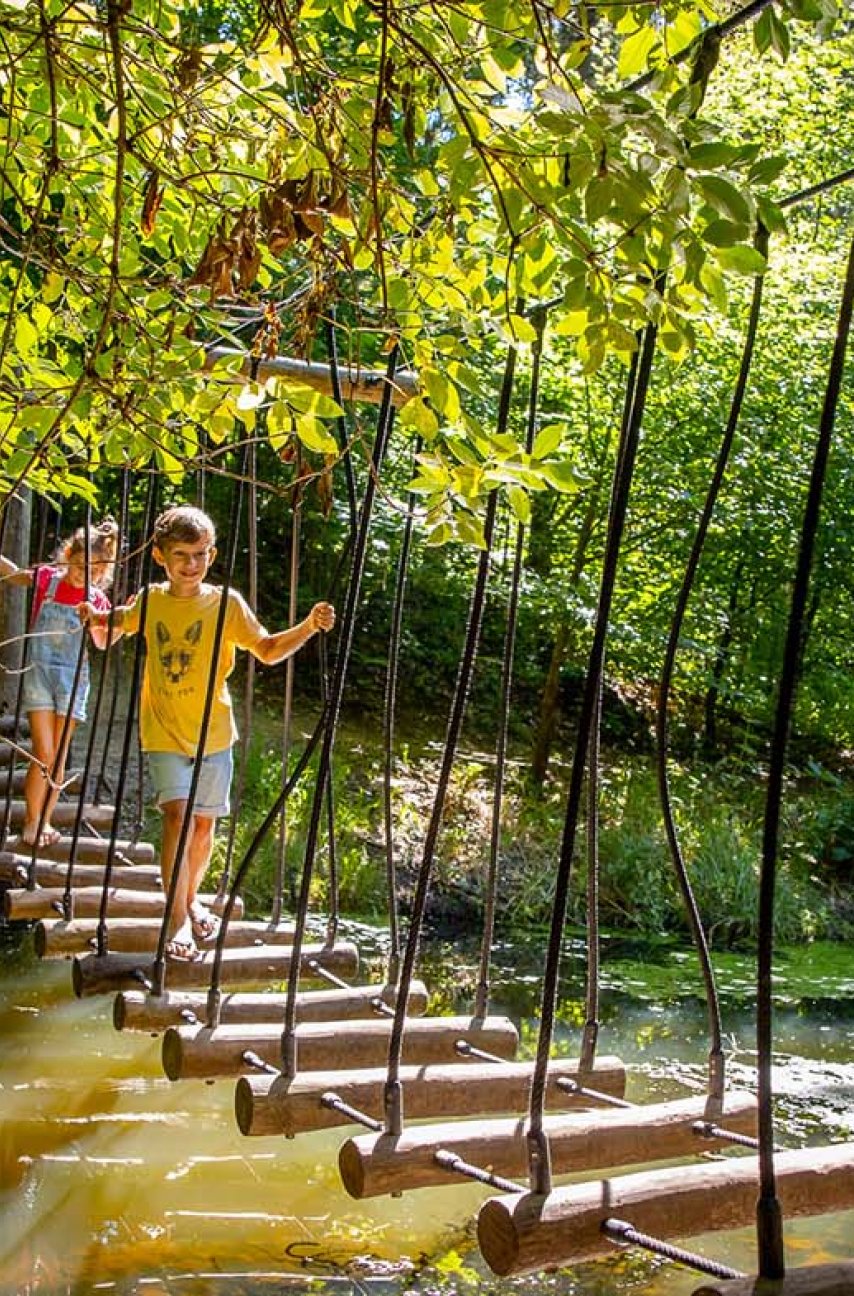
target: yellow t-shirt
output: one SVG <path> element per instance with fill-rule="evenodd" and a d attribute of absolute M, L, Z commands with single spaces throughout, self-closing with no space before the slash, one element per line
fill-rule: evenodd
<path fill-rule="evenodd" d="M 170 595 L 167 583 L 149 586 L 145 631 L 147 654 L 140 703 L 140 733 L 144 751 L 169 751 L 195 756 L 201 729 L 222 591 L 219 587 L 203 584 L 198 595 L 185 600 Z M 242 596 L 236 590 L 228 590 L 228 603 L 217 665 L 216 681 L 205 747 L 206 755 L 228 749 L 236 739 L 237 731 L 227 681 L 234 667 L 236 648 L 251 649 L 266 632 Z M 140 593 L 122 609 L 119 624 L 126 633 L 135 633 L 139 628 L 142 597 Z"/>

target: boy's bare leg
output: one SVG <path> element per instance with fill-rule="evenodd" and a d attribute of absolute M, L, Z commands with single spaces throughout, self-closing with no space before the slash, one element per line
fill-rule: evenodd
<path fill-rule="evenodd" d="M 163 817 L 160 859 L 161 874 L 164 890 L 168 893 L 174 869 L 180 835 L 187 803 L 186 800 L 173 800 L 164 803 L 161 807 Z M 179 939 L 181 944 L 193 944 L 188 922 L 188 888 L 187 868 L 179 869 L 170 924 L 171 930 L 169 934 L 171 940 Z M 189 938 L 188 942 L 184 940 L 185 933 Z M 187 926 L 187 933 L 183 930 Z"/>
<path fill-rule="evenodd" d="M 215 835 L 216 819 L 210 816 L 194 815 L 187 855 L 188 863 L 188 912 L 195 939 L 206 939 L 214 935 L 218 928 L 218 921 L 207 908 L 198 901 L 197 894 L 209 866 Z"/>
<path fill-rule="evenodd" d="M 200 928 L 202 939 L 214 931 L 212 916 L 197 901 L 197 892 L 209 864 L 213 843 L 216 820 L 206 816 L 193 815 L 184 853 L 184 866 L 179 870 L 171 918 L 170 944 L 179 948 L 184 957 L 191 956 L 196 949 L 194 927 Z M 187 802 L 183 799 L 163 803 L 163 823 L 160 864 L 164 888 L 169 889 Z"/>

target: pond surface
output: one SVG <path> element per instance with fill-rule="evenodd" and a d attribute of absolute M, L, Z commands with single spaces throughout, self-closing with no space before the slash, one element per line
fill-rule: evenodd
<path fill-rule="evenodd" d="M 272 1291 L 386 1295 L 524 1292 L 532 1296 L 690 1296 L 699 1276 L 636 1251 L 617 1251 L 605 1261 L 534 1278 L 502 1282 L 487 1274 L 472 1245 L 472 1221 L 490 1190 L 475 1184 L 409 1193 L 400 1198 L 353 1202 L 337 1180 L 337 1149 L 350 1130 L 305 1135 L 295 1140 L 242 1138 L 233 1120 L 233 1080 L 168 1082 L 160 1069 L 160 1040 L 113 1030 L 111 996 L 79 1001 L 72 996 L 69 963 L 36 961 L 28 933 L 8 932 L 0 957 L 2 1132 L 0 1136 L 0 1290 L 4 1296 L 170 1293 L 192 1296 L 265 1296 Z M 790 1145 L 854 1140 L 854 962 L 847 947 L 813 947 L 778 954 L 775 1083 L 780 1144 Z M 647 1102 L 703 1092 L 706 1072 L 706 1021 L 693 954 L 672 946 L 606 942 L 600 1050 L 621 1055 L 629 1071 L 628 1098 Z M 752 960 L 730 953 L 717 957 L 731 1085 L 753 1087 Z M 542 942 L 503 945 L 496 953 L 493 1009 L 515 1018 L 528 1056 L 535 1038 Z M 787 1264 L 795 1266 L 854 1254 L 854 1212 L 786 1223 Z M 425 949 L 424 977 L 436 990 L 437 1010 L 469 1010 L 477 972 L 476 953 L 436 944 Z M 578 1051 L 582 962 L 570 943 L 556 1042 L 560 1054 Z M 746 1271 L 756 1269 L 753 1229 L 689 1241 L 693 1248 Z"/>

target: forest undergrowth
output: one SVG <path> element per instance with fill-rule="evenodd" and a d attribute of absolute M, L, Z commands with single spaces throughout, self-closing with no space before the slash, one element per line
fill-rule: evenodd
<path fill-rule="evenodd" d="M 743 751 L 713 760 L 681 758 L 670 763 L 671 799 L 682 851 L 711 947 L 751 947 L 755 934 L 766 775 L 763 759 Z M 854 782 L 846 772 L 808 758 L 788 770 L 780 834 L 776 918 L 777 938 L 786 943 L 854 938 Z M 604 745 L 602 752 L 599 803 L 600 921 L 604 928 L 677 938 L 689 932 L 665 837 L 653 756 Z M 388 914 L 387 851 L 384 828 L 382 727 L 374 717 L 348 717 L 340 727 L 333 759 L 334 846 L 341 915 L 382 923 Z M 531 785 L 526 750 L 512 750 L 506 768 L 498 859 L 497 922 L 499 934 L 550 922 L 569 780 L 569 760 L 554 761 L 544 787 Z M 426 919 L 431 929 L 441 935 L 481 930 L 489 862 L 495 779 L 495 757 L 477 742 L 464 741 L 454 764 L 432 868 Z M 390 784 L 398 903 L 405 916 L 423 856 L 425 829 L 432 814 L 443 743 L 421 723 L 399 724 Z M 276 717 L 256 713 L 233 851 L 239 861 L 282 785 L 281 750 L 274 737 Z M 314 781 L 310 772 L 288 801 L 284 852 L 285 910 L 298 894 Z M 271 912 L 280 850 L 278 833 L 272 831 L 256 853 L 245 894 L 249 911 L 259 915 Z M 568 922 L 584 923 L 587 851 L 583 822 L 577 835 Z M 324 809 L 319 847 L 312 873 L 311 905 L 321 911 L 329 904 L 329 840 Z M 295 725 L 294 751 L 312 725 Z M 221 833 L 215 864 L 221 864 L 226 834 Z"/>

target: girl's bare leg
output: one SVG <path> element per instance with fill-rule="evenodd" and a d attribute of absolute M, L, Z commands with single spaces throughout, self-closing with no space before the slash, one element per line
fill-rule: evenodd
<path fill-rule="evenodd" d="M 23 842 L 34 845 L 44 807 L 47 801 L 40 845 L 55 840 L 60 834 L 50 826 L 50 819 L 59 791 L 59 787 L 50 788 L 49 779 L 53 770 L 65 720 L 51 710 L 37 710 L 28 712 L 32 750 L 35 760 L 30 762 L 25 781 L 24 794 L 26 808 L 25 819 L 21 835 Z M 57 785 L 62 781 L 68 748 L 75 724 L 73 720 L 69 723 L 69 730 L 61 761 L 57 771 Z"/>

